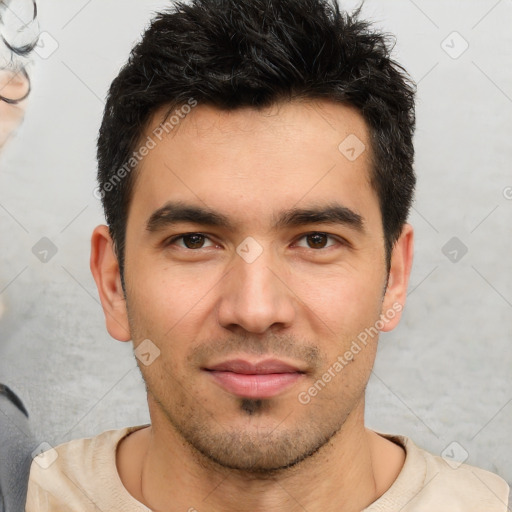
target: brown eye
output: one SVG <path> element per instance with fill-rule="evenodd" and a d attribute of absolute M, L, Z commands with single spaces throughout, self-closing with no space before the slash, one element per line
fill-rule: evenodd
<path fill-rule="evenodd" d="M 326 233 L 318 232 L 310 233 L 304 236 L 299 240 L 306 240 L 306 246 L 299 244 L 299 246 L 308 248 L 313 249 L 324 249 L 330 247 L 335 243 L 328 244 L 329 239 L 334 240 L 334 237 Z"/>
<path fill-rule="evenodd" d="M 327 242 L 327 235 L 326 235 L 322 233 L 314 233 L 306 236 L 307 240 L 310 247 L 315 249 L 324 248 Z"/>
<path fill-rule="evenodd" d="M 193 234 L 191 235 L 187 235 L 183 237 L 183 240 L 186 247 L 190 249 L 196 249 L 201 248 L 204 243 L 205 238 L 203 235 L 197 234 Z"/>
<path fill-rule="evenodd" d="M 213 247 L 215 244 L 212 243 L 207 236 L 200 233 L 191 233 L 173 237 L 170 241 L 169 239 L 168 245 L 176 244 L 180 247 L 186 249 L 194 250 L 201 249 L 207 247 Z M 211 245 L 204 245 L 208 240 Z"/>

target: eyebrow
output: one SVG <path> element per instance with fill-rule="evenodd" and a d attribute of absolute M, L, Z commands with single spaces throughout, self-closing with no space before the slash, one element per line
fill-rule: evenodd
<path fill-rule="evenodd" d="M 236 231 L 236 224 L 225 215 L 207 207 L 188 204 L 181 201 L 167 203 L 162 207 L 152 213 L 146 224 L 146 230 L 153 233 L 180 223 L 188 223 L 211 227 L 223 228 L 232 231 Z M 289 227 L 296 227 L 308 224 L 334 224 L 343 225 L 362 233 L 364 229 L 364 221 L 361 215 L 338 203 L 331 203 L 321 206 L 313 206 L 306 208 L 293 208 L 280 212 L 278 216 L 274 218 L 274 223 L 272 227 L 274 231 Z"/>

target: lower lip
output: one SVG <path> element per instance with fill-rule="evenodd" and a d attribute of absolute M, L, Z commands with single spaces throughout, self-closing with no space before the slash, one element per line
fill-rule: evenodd
<path fill-rule="evenodd" d="M 243 374 L 226 371 L 207 371 L 218 384 L 228 392 L 242 397 L 251 398 L 270 398 L 284 391 L 293 385 L 297 380 L 301 378 L 302 374 L 298 372 L 266 374 Z"/>

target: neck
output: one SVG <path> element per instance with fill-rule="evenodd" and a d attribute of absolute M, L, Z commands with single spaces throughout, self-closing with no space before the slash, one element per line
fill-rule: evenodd
<path fill-rule="evenodd" d="M 361 511 L 385 492 L 396 478 L 403 464 L 404 454 L 402 449 L 364 427 L 364 399 L 347 419 L 340 431 L 315 454 L 294 466 L 271 476 L 249 474 L 224 468 L 208 460 L 180 438 L 172 428 L 160 422 L 153 421 L 153 426 L 136 432 L 120 444 L 118 451 L 118 469 L 124 485 L 135 498 L 151 509 L 160 511 L 179 510 L 222 512 L 271 512 L 276 511 L 299 512 Z"/>

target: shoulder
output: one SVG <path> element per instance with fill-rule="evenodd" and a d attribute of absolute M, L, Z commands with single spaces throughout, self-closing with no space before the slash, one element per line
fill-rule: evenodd
<path fill-rule="evenodd" d="M 430 453 L 415 445 L 409 438 L 407 442 L 412 450 L 417 450 L 426 461 L 426 479 L 432 479 L 433 488 L 440 494 L 447 496 L 447 500 L 450 501 L 449 495 L 459 500 L 463 500 L 467 510 L 505 511 L 507 507 L 509 490 L 507 482 L 497 475 L 483 469 L 456 461 L 453 454 L 454 448 L 443 457 Z"/>
<path fill-rule="evenodd" d="M 457 462 L 450 459 L 450 453 L 445 458 L 432 454 L 420 448 L 416 447 L 425 459 L 427 467 L 426 478 L 432 480 L 433 495 L 442 496 L 446 509 L 456 510 L 456 506 L 467 512 L 484 510 L 488 512 L 506 512 L 508 507 L 509 487 L 505 480 L 493 473 L 471 465 Z"/>
<path fill-rule="evenodd" d="M 119 485 L 115 459 L 117 446 L 120 440 L 134 431 L 144 427 L 140 426 L 107 431 L 95 437 L 74 440 L 49 449 L 33 459 L 30 471 L 26 512 L 61 510 L 64 505 L 66 510 L 89 510 L 88 505 L 96 511 L 98 489 L 104 489 L 109 488 L 108 493 L 115 493 Z"/>
<path fill-rule="evenodd" d="M 442 512 L 506 512 L 509 495 L 509 487 L 503 479 L 494 473 L 466 464 L 460 463 L 450 458 L 450 453 L 446 454 L 446 458 L 430 453 L 419 447 L 410 439 L 404 436 L 381 435 L 403 446 L 406 452 L 406 458 L 405 463 L 396 481 L 391 487 L 375 504 L 385 497 L 395 500 L 408 500 L 404 505 L 402 512 L 434 511 Z M 377 507 L 374 511 L 387 509 Z"/>

